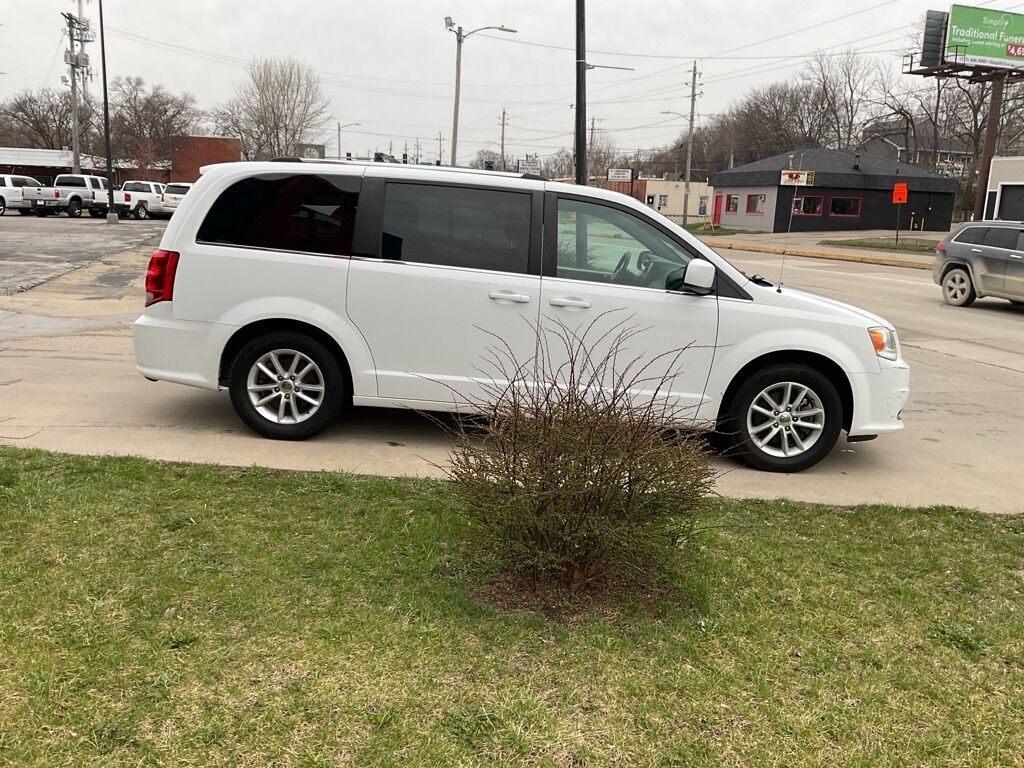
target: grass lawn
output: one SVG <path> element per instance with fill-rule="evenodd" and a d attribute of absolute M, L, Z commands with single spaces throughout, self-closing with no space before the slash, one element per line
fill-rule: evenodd
<path fill-rule="evenodd" d="M 727 236 L 749 234 L 756 234 L 752 231 L 739 229 L 730 229 L 718 226 L 711 228 L 702 221 L 691 223 L 686 226 L 687 231 L 699 236 Z"/>
<path fill-rule="evenodd" d="M 902 239 L 898 245 L 893 240 L 872 238 L 855 238 L 857 239 L 823 240 L 818 243 L 822 245 L 856 248 L 862 248 L 934 254 L 937 240 L 924 240 L 917 238 L 910 238 Z"/>
<path fill-rule="evenodd" d="M 669 605 L 655 613 L 628 605 L 606 606 L 566 625 L 529 612 L 503 613 L 476 601 L 456 522 L 444 511 L 445 483 L 171 465 L 140 460 L 82 458 L 0 447 L 0 764 L 23 766 L 311 766 L 362 765 L 439 766 L 488 764 L 734 766 L 1024 765 L 1024 522 L 951 509 L 835 508 L 776 502 L 715 501 L 704 517 L 700 545 L 709 574 L 705 598 L 690 606 Z"/>

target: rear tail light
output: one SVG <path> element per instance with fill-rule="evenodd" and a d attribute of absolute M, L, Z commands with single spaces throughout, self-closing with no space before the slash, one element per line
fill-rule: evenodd
<path fill-rule="evenodd" d="M 146 274 L 146 296 L 145 307 L 163 301 L 171 301 L 176 269 L 180 253 L 171 251 L 157 250 L 152 254 Z"/>
<path fill-rule="evenodd" d="M 124 198 L 125 202 L 131 202 L 131 194 L 129 193 L 124 193 Z"/>
<path fill-rule="evenodd" d="M 91 199 L 94 200 L 96 199 L 95 191 L 91 191 Z"/>
<path fill-rule="evenodd" d="M 936 253 L 940 253 L 942 251 L 942 247 L 943 243 L 941 241 L 936 243 L 935 248 Z"/>
<path fill-rule="evenodd" d="M 60 197 L 60 193 L 59 189 L 54 189 L 54 196 L 55 198 L 59 198 Z"/>

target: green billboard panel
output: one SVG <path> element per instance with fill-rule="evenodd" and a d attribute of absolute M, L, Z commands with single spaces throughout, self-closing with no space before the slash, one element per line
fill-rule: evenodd
<path fill-rule="evenodd" d="M 1012 69 L 1024 67 L 1024 15 L 1004 12 L 992 9 L 953 5 L 949 16 L 946 43 L 946 60 L 966 65 Z"/>

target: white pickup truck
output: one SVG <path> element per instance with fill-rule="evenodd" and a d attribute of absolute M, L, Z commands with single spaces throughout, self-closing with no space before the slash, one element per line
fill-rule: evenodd
<path fill-rule="evenodd" d="M 23 192 L 26 187 L 35 187 L 41 184 L 38 180 L 28 176 L 12 174 L 0 174 L 0 216 L 8 209 L 17 210 L 19 214 L 25 215 L 31 213 L 30 203 L 24 201 Z"/>
<path fill-rule="evenodd" d="M 154 215 L 161 215 L 165 212 L 161 201 L 165 185 L 158 182 L 133 180 L 124 182 L 120 190 L 114 190 L 114 206 L 117 213 L 122 216 L 132 215 L 137 220 L 149 218 Z"/>
<path fill-rule="evenodd" d="M 88 210 L 90 215 L 94 217 L 106 216 L 109 206 L 109 193 L 106 179 L 99 176 L 80 174 L 61 174 L 56 177 L 52 186 L 46 187 L 39 186 L 25 187 L 23 191 L 23 199 L 40 217 L 63 211 L 70 217 L 75 218 L 80 217 L 83 210 Z"/>

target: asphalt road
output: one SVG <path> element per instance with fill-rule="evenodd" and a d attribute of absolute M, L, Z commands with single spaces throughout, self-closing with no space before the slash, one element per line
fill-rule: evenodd
<path fill-rule="evenodd" d="M 93 219 L 85 212 L 81 218 L 71 219 L 63 215 L 51 215 L 42 220 L 34 215 L 24 216 L 12 210 L 0 217 L 0 296 L 24 291 L 74 269 L 102 258 L 111 253 L 135 247 L 163 231 L 166 222 L 150 220 L 143 221 L 125 220 L 109 226 L 104 219 Z"/>
<path fill-rule="evenodd" d="M 114 237 L 98 259 L 81 256 L 75 269 L 29 290 L 0 299 L 0 442 L 73 452 L 135 454 L 161 459 L 262 465 L 290 469 L 333 469 L 388 475 L 437 475 L 449 449 L 444 434 L 431 421 L 408 412 L 359 408 L 321 436 L 305 443 L 283 443 L 254 437 L 234 416 L 226 395 L 143 380 L 134 369 L 129 326 L 142 307 L 142 275 L 161 225 L 152 223 L 148 241 L 126 251 L 121 236 L 140 223 L 130 221 L 103 231 L 101 221 L 27 220 L 25 225 L 84 227 L 73 233 Z M 917 506 L 949 504 L 1002 513 L 1024 512 L 1019 475 L 1024 462 L 1024 408 L 1024 310 L 999 300 L 982 300 L 968 310 L 945 307 L 927 271 L 788 257 L 784 281 L 871 309 L 896 323 L 912 373 L 912 397 L 904 413 L 906 431 L 867 443 L 840 443 L 825 461 L 801 475 L 775 475 L 752 471 L 722 458 L 718 491 L 731 496 L 780 497 L 845 505 L 878 502 Z M 35 237 L 18 246 L 5 218 L 0 223 L 0 263 L 34 262 Z M 725 255 L 742 268 L 777 279 L 781 257 L 732 250 Z"/>

